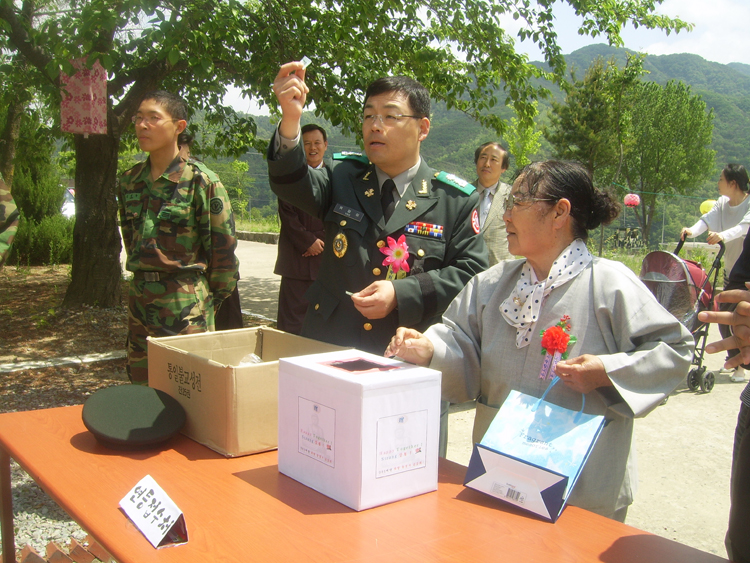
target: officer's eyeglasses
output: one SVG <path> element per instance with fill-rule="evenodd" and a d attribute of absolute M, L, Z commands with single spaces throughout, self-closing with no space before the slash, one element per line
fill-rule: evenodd
<path fill-rule="evenodd" d="M 395 126 L 409 118 L 418 119 L 422 119 L 424 116 L 399 114 L 386 114 L 385 116 L 377 114 L 365 114 L 360 119 L 361 123 L 366 126 L 372 126 L 378 119 L 382 125 L 386 127 L 391 127 Z"/>

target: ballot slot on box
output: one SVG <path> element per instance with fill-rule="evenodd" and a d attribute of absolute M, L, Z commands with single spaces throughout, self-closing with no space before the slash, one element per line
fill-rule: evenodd
<path fill-rule="evenodd" d="M 353 350 L 280 359 L 279 370 L 279 471 L 357 511 L 436 490 L 440 400 L 440 372 Z"/>

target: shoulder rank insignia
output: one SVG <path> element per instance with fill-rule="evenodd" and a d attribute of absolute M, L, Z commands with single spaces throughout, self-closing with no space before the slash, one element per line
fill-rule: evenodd
<path fill-rule="evenodd" d="M 190 163 L 199 169 L 203 173 L 207 176 L 210 182 L 219 182 L 220 180 L 217 174 L 208 168 L 203 162 L 197 161 L 193 162 L 191 161 Z"/>
<path fill-rule="evenodd" d="M 361 162 L 365 164 L 369 164 L 370 162 L 367 156 L 359 152 L 349 151 L 344 151 L 333 154 L 333 160 L 355 160 Z"/>
<path fill-rule="evenodd" d="M 468 195 L 472 194 L 476 188 L 468 182 L 452 174 L 443 171 L 435 173 L 435 178 L 440 181 L 456 188 Z"/>

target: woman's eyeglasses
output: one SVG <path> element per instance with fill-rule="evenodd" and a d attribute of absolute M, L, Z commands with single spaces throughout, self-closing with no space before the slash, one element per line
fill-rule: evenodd
<path fill-rule="evenodd" d="M 531 203 L 543 201 L 555 201 L 554 199 L 548 198 L 531 198 L 522 196 L 518 196 L 511 193 L 504 201 L 504 211 L 510 211 L 515 205 L 527 203 Z"/>

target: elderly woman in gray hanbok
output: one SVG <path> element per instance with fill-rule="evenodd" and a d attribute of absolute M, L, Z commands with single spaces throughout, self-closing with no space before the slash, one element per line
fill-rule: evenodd
<path fill-rule="evenodd" d="M 568 503 L 623 521 L 637 485 L 633 439 L 633 418 L 646 415 L 664 400 L 688 372 L 695 343 L 689 331 L 667 312 L 629 269 L 617 262 L 592 257 L 586 247 L 587 231 L 616 218 L 620 206 L 606 194 L 595 189 L 587 171 L 577 163 L 550 161 L 529 165 L 520 172 L 505 207 L 509 252 L 526 259 L 503 262 L 474 277 L 448 308 L 441 322 L 423 333 L 400 327 L 385 353 L 443 372 L 443 398 L 454 403 L 477 399 L 473 439 L 478 443 L 511 389 L 539 397 L 550 382 L 540 377 L 543 361 L 540 331 L 555 325 L 567 314 L 570 333 L 578 341 L 569 347 L 570 358 L 557 363 L 555 371 L 563 384 L 552 388 L 546 400 L 575 411 L 581 408 L 581 393 L 586 394 L 585 413 L 602 414 L 609 419 L 569 499 Z"/>

